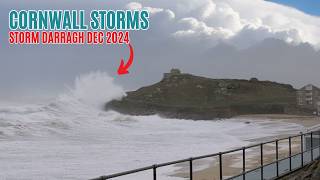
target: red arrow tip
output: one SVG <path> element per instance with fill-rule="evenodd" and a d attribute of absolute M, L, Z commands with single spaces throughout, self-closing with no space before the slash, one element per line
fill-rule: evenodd
<path fill-rule="evenodd" d="M 124 60 L 122 58 L 120 64 L 118 68 L 118 75 L 122 75 L 130 73 L 129 72 L 128 70 L 131 65 L 132 65 L 134 56 L 133 47 L 132 48 L 131 44 L 128 45 L 130 49 L 130 56 L 127 63 L 125 64 Z"/>
<path fill-rule="evenodd" d="M 118 73 L 118 75 L 122 75 L 127 74 L 129 73 L 126 66 L 124 65 L 124 61 L 125 60 L 121 59 L 120 66 L 119 66 L 117 71 Z"/>

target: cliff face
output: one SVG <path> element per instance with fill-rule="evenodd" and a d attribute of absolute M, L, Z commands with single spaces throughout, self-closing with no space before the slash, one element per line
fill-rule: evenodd
<path fill-rule="evenodd" d="M 296 101 L 296 90 L 290 85 L 281 84 L 267 81 L 258 81 L 257 79 L 247 80 L 223 79 L 212 79 L 186 74 L 175 73 L 171 74 L 169 73 L 159 82 L 153 85 L 141 88 L 136 91 L 128 92 L 128 95 L 121 100 L 115 100 L 106 104 L 106 109 L 112 109 L 125 114 L 136 115 L 147 115 L 158 114 L 162 116 L 173 118 L 196 119 L 210 119 L 231 117 L 235 115 L 245 114 L 274 113 L 284 113 L 288 107 L 294 106 Z"/>

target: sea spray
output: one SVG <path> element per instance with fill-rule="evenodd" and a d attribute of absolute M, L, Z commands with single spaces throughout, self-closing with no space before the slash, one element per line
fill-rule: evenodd
<path fill-rule="evenodd" d="M 115 84 L 113 79 L 104 72 L 92 72 L 80 76 L 76 78 L 73 86 L 67 88 L 66 92 L 63 93 L 54 100 L 43 105 L 36 105 L 32 104 L 28 105 L 4 106 L 0 106 L 0 137 L 7 138 L 15 138 L 40 137 L 45 137 L 51 134 L 68 134 L 71 129 L 78 129 L 78 131 L 82 131 L 82 129 L 96 126 L 100 123 L 100 126 L 111 126 L 113 125 L 104 123 L 104 121 L 109 121 L 115 119 L 120 119 L 124 116 L 114 112 L 107 112 L 103 110 L 103 105 L 107 102 L 111 100 L 120 98 L 125 95 L 124 90 L 119 86 Z"/>
<path fill-rule="evenodd" d="M 76 78 L 73 88 L 68 88 L 69 90 L 67 94 L 60 95 L 59 99 L 67 98 L 68 95 L 70 98 L 74 98 L 85 104 L 99 108 L 100 108 L 106 103 L 114 99 L 118 99 L 125 95 L 124 90 L 119 86 L 114 83 L 114 79 L 110 77 L 106 72 L 92 72 L 84 75 L 80 75 L 80 76 Z"/>

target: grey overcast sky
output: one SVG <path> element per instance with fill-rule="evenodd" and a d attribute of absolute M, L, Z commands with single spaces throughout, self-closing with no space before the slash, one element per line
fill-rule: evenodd
<path fill-rule="evenodd" d="M 292 84 L 297 88 L 309 83 L 320 86 L 320 17 L 309 15 L 295 9 L 281 5 L 261 0 L 191 0 L 129 1 L 122 0 L 114 1 L 64 1 L 32 0 L 28 1 L 20 0 L 5 0 L 0 2 L 1 41 L 0 56 L 0 100 L 11 99 L 21 99 L 25 97 L 52 97 L 58 94 L 79 75 L 97 71 L 107 72 L 119 84 L 128 90 L 134 89 L 156 82 L 162 78 L 162 73 L 168 71 L 173 67 L 179 68 L 183 71 L 213 78 L 246 78 L 256 77 L 262 80 L 268 80 Z M 117 45 L 111 46 L 10 46 L 8 42 L 8 12 L 12 9 L 83 9 L 89 11 L 93 9 L 147 9 L 151 14 L 149 31 L 131 32 L 131 41 L 134 46 L 136 55 L 134 64 L 130 70 L 130 74 L 122 77 L 117 76 L 116 71 L 121 58 L 128 55 L 128 49 L 124 46 Z"/>

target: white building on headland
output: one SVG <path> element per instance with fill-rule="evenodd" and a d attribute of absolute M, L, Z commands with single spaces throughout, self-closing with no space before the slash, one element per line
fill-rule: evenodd
<path fill-rule="evenodd" d="M 310 84 L 303 87 L 297 91 L 297 105 L 303 108 L 314 110 L 315 114 L 320 115 L 320 88 L 317 87 L 311 84 Z"/>
<path fill-rule="evenodd" d="M 164 73 L 164 78 L 169 78 L 173 76 L 181 75 L 182 74 L 180 70 L 181 69 L 174 68 L 172 69 L 171 69 L 169 73 Z"/>
<path fill-rule="evenodd" d="M 320 115 L 320 100 L 317 104 L 317 111 L 319 117 Z"/>

